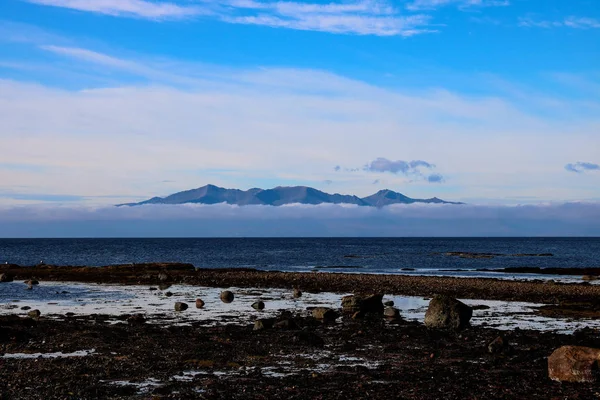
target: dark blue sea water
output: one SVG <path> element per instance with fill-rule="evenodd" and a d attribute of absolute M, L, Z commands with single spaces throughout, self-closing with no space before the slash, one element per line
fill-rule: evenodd
<path fill-rule="evenodd" d="M 412 268 L 418 270 L 410 273 L 437 273 L 441 270 L 462 270 L 468 275 L 482 275 L 471 271 L 482 268 L 495 269 L 510 267 L 600 267 L 600 238 L 361 238 L 297 238 L 207 239 L 184 238 L 180 239 L 0 239 L 0 261 L 24 265 L 33 265 L 42 261 L 47 264 L 64 265 L 86 265 L 97 266 L 115 264 L 153 262 L 187 262 L 203 268 L 248 267 L 269 270 L 298 271 L 311 271 L 318 267 L 323 271 L 373 273 L 408 273 L 403 268 Z M 506 255 L 487 259 L 468 259 L 444 255 L 447 252 L 497 253 Z M 520 253 L 530 254 L 553 253 L 553 257 L 518 257 L 510 255 Z"/>

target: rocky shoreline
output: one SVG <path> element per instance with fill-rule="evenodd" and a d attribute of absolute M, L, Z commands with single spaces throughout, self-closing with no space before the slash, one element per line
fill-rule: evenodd
<path fill-rule="evenodd" d="M 94 267 L 63 266 L 41 265 L 30 267 L 8 264 L 0 266 L 0 273 L 17 280 L 35 279 L 40 280 L 105 283 L 138 284 L 182 283 L 186 284 L 213 287 L 229 287 L 302 288 L 306 291 L 320 292 L 324 291 L 341 292 L 379 292 L 389 294 L 430 297 L 436 294 L 443 294 L 459 298 L 467 298 L 489 300 L 524 301 L 553 304 L 561 302 L 596 302 L 600 300 L 600 285 L 593 285 L 584 281 L 578 284 L 557 282 L 552 280 L 538 281 L 522 281 L 487 278 L 463 278 L 428 276 L 363 274 L 303 272 L 296 273 L 237 268 L 233 269 L 198 269 L 190 264 L 168 263 L 152 263 Z"/>
<path fill-rule="evenodd" d="M 600 331 L 586 327 L 568 335 L 524 329 L 501 330 L 467 323 L 474 309 L 446 296 L 476 299 L 533 301 L 547 303 L 546 312 L 554 318 L 562 301 L 586 307 L 586 315 L 571 314 L 569 318 L 592 318 L 600 289 L 593 285 L 450 278 L 316 273 L 284 273 L 249 270 L 198 270 L 187 264 L 148 264 L 99 268 L 3 265 L 0 269 L 0 280 L 19 282 L 23 291 L 36 291 L 48 281 L 63 281 L 147 285 L 146 292 L 159 291 L 172 303 L 171 314 L 201 313 L 216 301 L 226 304 L 244 302 L 243 307 L 258 316 L 264 307 L 232 292 L 188 304 L 176 294 L 169 298 L 169 285 L 184 284 L 212 287 L 281 288 L 289 299 L 300 298 L 310 292 L 371 293 L 428 296 L 437 299 L 422 321 L 408 321 L 380 296 L 341 296 L 335 308 L 282 310 L 272 317 L 225 324 L 188 321 L 184 324 L 158 324 L 151 316 L 133 313 L 112 319 L 102 314 L 80 315 L 73 312 L 54 318 L 27 310 L 0 317 L 0 399 L 260 399 L 287 398 L 292 399 L 405 398 L 409 399 L 550 398 L 597 399 L 597 383 L 560 383 L 549 378 L 548 357 L 561 346 L 585 346 L 600 349 Z"/>

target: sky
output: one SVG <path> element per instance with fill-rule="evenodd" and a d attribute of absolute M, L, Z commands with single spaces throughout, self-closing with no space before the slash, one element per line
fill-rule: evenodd
<path fill-rule="evenodd" d="M 416 198 L 438 197 L 485 208 L 600 201 L 600 3 L 595 0 L 291 0 L 1 0 L 0 31 L 0 206 L 7 210 L 29 206 L 39 209 L 91 208 L 147 199 L 209 184 L 240 189 L 303 185 L 330 192 L 366 196 L 385 188 Z"/>

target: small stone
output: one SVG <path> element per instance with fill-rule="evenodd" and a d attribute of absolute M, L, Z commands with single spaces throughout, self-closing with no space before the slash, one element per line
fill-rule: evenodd
<path fill-rule="evenodd" d="M 325 322 L 335 321 L 336 318 L 337 320 L 338 315 L 336 311 L 332 309 L 324 307 L 317 307 L 312 310 L 312 314 L 315 319 L 321 320 Z"/>
<path fill-rule="evenodd" d="M 384 315 L 386 318 L 393 319 L 399 319 L 400 317 L 400 311 L 397 309 L 393 307 L 386 307 L 384 311 Z"/>
<path fill-rule="evenodd" d="M 265 306 L 264 302 L 260 301 L 258 301 L 252 304 L 252 308 L 256 309 L 257 310 L 262 310 L 266 307 Z"/>
<path fill-rule="evenodd" d="M 293 297 L 296 298 L 300 298 L 302 295 L 303 294 L 301 290 L 296 288 L 293 291 Z"/>
<path fill-rule="evenodd" d="M 387 301 L 383 303 L 385 305 L 383 306 L 389 307 L 393 307 L 394 305 L 394 301 Z"/>
<path fill-rule="evenodd" d="M 233 302 L 234 298 L 234 296 L 233 292 L 232 292 L 228 290 L 221 292 L 220 297 L 221 301 L 225 303 L 229 303 Z"/>
<path fill-rule="evenodd" d="M 41 312 L 40 311 L 36 309 L 37 310 L 32 310 L 27 313 L 28 316 L 32 318 L 39 318 L 41 316 Z"/>
<path fill-rule="evenodd" d="M 198 298 L 195 302 L 196 308 L 200 309 L 204 307 L 205 303 L 203 300 Z"/>
<path fill-rule="evenodd" d="M 187 308 L 188 310 L 188 305 L 186 303 L 182 302 L 176 302 L 174 307 L 175 309 L 175 311 L 185 311 Z"/>
<path fill-rule="evenodd" d="M 269 319 L 260 319 L 256 320 L 254 326 L 253 330 L 256 331 L 268 329 L 272 328 L 274 324 L 275 320 L 276 319 L 271 318 L 267 318 Z"/>
<path fill-rule="evenodd" d="M 488 352 L 492 354 L 495 354 L 507 351 L 509 349 L 509 345 L 507 340 L 504 337 L 500 336 L 498 337 L 488 344 Z"/>
<path fill-rule="evenodd" d="M 165 295 L 165 296 L 169 297 L 173 296 L 173 293 L 169 291 L 170 292 L 166 292 Z"/>
<path fill-rule="evenodd" d="M 21 310 L 29 310 L 32 308 L 28 306 L 23 306 L 25 307 L 21 307 Z"/>
<path fill-rule="evenodd" d="M 354 295 L 344 296 L 342 299 L 342 308 L 343 312 L 352 314 L 357 311 L 361 311 L 365 313 L 373 313 L 380 314 L 384 311 L 384 306 L 382 302 L 383 294 L 373 294 L 375 295 L 364 296 Z"/>

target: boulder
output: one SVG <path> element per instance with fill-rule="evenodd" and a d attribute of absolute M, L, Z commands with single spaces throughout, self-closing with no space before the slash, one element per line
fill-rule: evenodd
<path fill-rule="evenodd" d="M 430 328 L 451 329 L 462 329 L 468 325 L 473 313 L 472 308 L 461 302 L 451 297 L 443 295 L 435 295 L 432 299 L 426 312 L 424 322 L 426 326 Z"/>
<path fill-rule="evenodd" d="M 198 298 L 195 302 L 196 308 L 200 309 L 204 307 L 205 303 L 203 300 Z"/>
<path fill-rule="evenodd" d="M 383 303 L 383 305 L 389 307 L 393 307 L 394 305 L 394 301 L 387 301 Z"/>
<path fill-rule="evenodd" d="M 275 322 L 275 318 L 268 318 L 264 319 L 260 319 L 256 320 L 254 326 L 253 330 L 256 331 L 268 329 L 272 328 Z"/>
<path fill-rule="evenodd" d="M 188 304 L 187 304 L 183 302 L 176 302 L 174 306 L 176 312 L 177 311 L 185 311 L 187 308 L 188 310 Z"/>
<path fill-rule="evenodd" d="M 233 292 L 232 292 L 228 290 L 221 292 L 220 297 L 221 301 L 225 303 L 229 303 L 233 302 L 234 298 L 234 296 Z"/>
<path fill-rule="evenodd" d="M 510 347 L 508 341 L 502 336 L 498 337 L 488 344 L 488 352 L 492 354 L 502 353 L 508 351 Z"/>
<path fill-rule="evenodd" d="M 165 296 L 169 297 L 173 296 L 173 293 L 169 291 L 170 292 L 166 292 L 165 295 Z"/>
<path fill-rule="evenodd" d="M 2 273 L 1 275 L 0 273 L 0 283 L 13 282 L 13 277 L 10 275 L 6 273 Z"/>
<path fill-rule="evenodd" d="M 564 382 L 576 382 L 580 383 L 595 382 L 598 380 L 598 366 L 600 359 L 600 349 L 577 346 L 563 346 L 554 351 L 548 359 L 548 370 L 549 378 L 555 381 Z"/>
<path fill-rule="evenodd" d="M 260 301 L 258 301 L 252 304 L 252 308 L 256 309 L 257 310 L 262 310 L 266 307 L 265 306 L 264 302 Z"/>
<path fill-rule="evenodd" d="M 324 321 L 325 322 L 336 321 L 334 320 L 338 318 L 338 313 L 334 310 L 330 308 L 324 307 L 317 307 L 312 310 L 312 315 L 315 319 Z"/>
<path fill-rule="evenodd" d="M 296 298 L 300 298 L 302 296 L 302 292 L 301 290 L 296 288 L 296 289 L 293 290 L 293 297 Z"/>
<path fill-rule="evenodd" d="M 373 294 L 375 295 L 364 296 L 366 297 L 355 295 L 344 296 L 342 299 L 342 308 L 345 313 L 355 314 L 358 311 L 365 313 L 377 313 L 381 314 L 384 310 L 384 306 L 382 302 L 383 295 L 379 294 Z"/>
<path fill-rule="evenodd" d="M 391 307 L 386 307 L 384 311 L 384 315 L 386 318 L 393 319 L 399 319 L 400 317 L 400 312 L 397 308 Z"/>
<path fill-rule="evenodd" d="M 37 309 L 36 309 L 28 312 L 27 315 L 32 318 L 39 318 L 41 316 L 41 312 Z"/>

